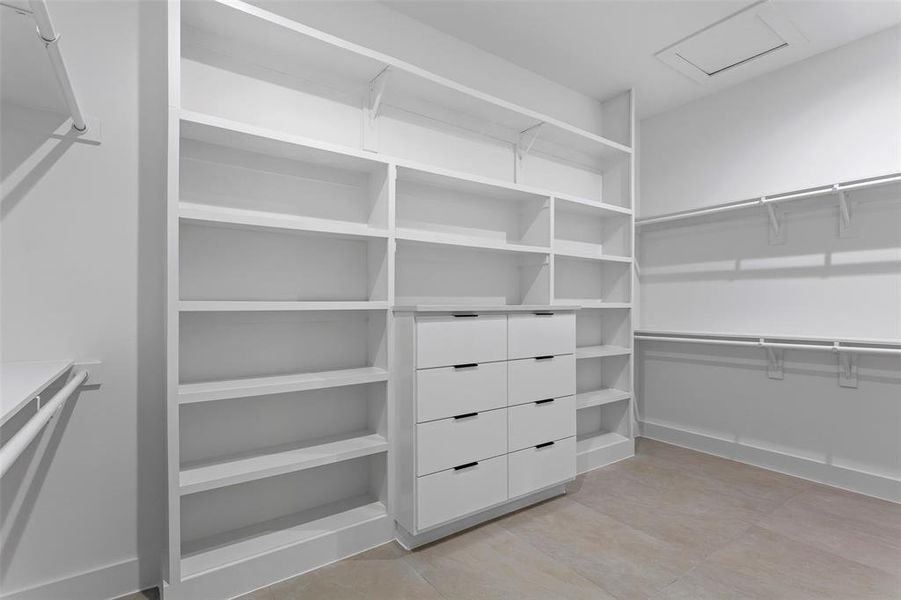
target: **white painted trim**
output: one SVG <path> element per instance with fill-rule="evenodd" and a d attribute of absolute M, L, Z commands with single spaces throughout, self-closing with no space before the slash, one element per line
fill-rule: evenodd
<path fill-rule="evenodd" d="M 825 463 L 775 450 L 760 447 L 716 436 L 708 432 L 695 431 L 666 422 L 646 419 L 640 422 L 642 436 L 659 441 L 713 455 L 858 493 L 894 502 L 901 503 L 901 479 Z"/>
<path fill-rule="evenodd" d="M 0 595 L 1 600 L 92 600 L 116 598 L 158 585 L 157 581 L 141 583 L 139 562 L 137 558 L 127 560 L 28 588 Z"/>

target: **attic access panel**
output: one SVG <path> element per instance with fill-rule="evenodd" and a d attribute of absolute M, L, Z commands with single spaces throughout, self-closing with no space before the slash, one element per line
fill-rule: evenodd
<path fill-rule="evenodd" d="M 669 66 L 695 80 L 702 83 L 717 75 L 768 55 L 807 41 L 790 20 L 779 13 L 768 0 L 756 3 L 687 37 L 657 53 L 657 57 Z"/>

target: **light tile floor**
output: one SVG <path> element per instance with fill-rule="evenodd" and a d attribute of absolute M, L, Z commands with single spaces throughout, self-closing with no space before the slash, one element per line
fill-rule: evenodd
<path fill-rule="evenodd" d="M 247 595 L 240 600 L 524 599 L 671 600 L 880 600 L 901 599 L 901 506 L 661 443 L 640 438 L 636 457 L 579 477 L 564 496 L 550 500 L 409 553 L 393 543 Z"/>

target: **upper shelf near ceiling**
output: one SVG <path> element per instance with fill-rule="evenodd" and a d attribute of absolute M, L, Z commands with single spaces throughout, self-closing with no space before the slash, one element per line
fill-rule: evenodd
<path fill-rule="evenodd" d="M 631 148 L 563 121 L 479 91 L 406 62 L 333 36 L 240 0 L 217 0 L 205 2 L 186 2 L 182 4 L 183 37 L 192 37 L 193 43 L 215 46 L 228 39 L 230 49 L 240 47 L 243 58 L 315 80 L 319 83 L 356 94 L 367 104 L 382 89 L 379 103 L 471 129 L 480 129 L 487 135 L 516 143 L 522 132 L 530 131 L 526 145 L 531 145 L 530 150 L 561 159 L 580 162 L 587 158 L 600 168 L 617 163 L 632 153 Z M 538 137 L 533 141 L 530 133 L 537 133 Z"/>

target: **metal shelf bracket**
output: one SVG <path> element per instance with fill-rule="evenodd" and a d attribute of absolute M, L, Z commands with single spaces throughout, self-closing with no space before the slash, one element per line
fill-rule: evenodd
<path fill-rule="evenodd" d="M 768 202 L 766 196 L 759 198 L 759 202 L 766 210 L 769 221 L 768 236 L 768 241 L 770 245 L 779 245 L 785 243 L 785 237 L 784 216 L 783 212 L 775 206 L 772 202 Z"/>
<path fill-rule="evenodd" d="M 847 196 L 845 190 L 841 189 L 839 185 L 837 184 L 833 186 L 838 195 L 839 211 L 838 233 L 841 238 L 851 237 L 853 233 L 851 226 L 851 201 Z"/>
<path fill-rule="evenodd" d="M 378 151 L 379 142 L 378 119 L 381 113 L 382 103 L 388 80 L 391 66 L 387 66 L 369 82 L 368 98 L 366 104 L 363 109 L 363 149 L 374 152 Z"/>
<path fill-rule="evenodd" d="M 833 344 L 833 351 L 837 354 L 838 382 L 840 387 L 854 388 L 858 388 L 858 357 L 854 352 L 843 351 L 837 342 Z"/>
<path fill-rule="evenodd" d="M 523 158 L 530 152 L 532 147 L 537 140 L 542 126 L 545 122 L 540 122 L 520 132 L 517 141 L 514 145 L 514 182 L 518 183 L 522 183 L 523 171 Z"/>
<path fill-rule="evenodd" d="M 767 375 L 770 379 L 783 380 L 784 378 L 784 366 L 783 351 L 764 346 L 764 338 L 760 338 L 760 345 L 766 349 L 768 363 L 767 368 Z"/>

